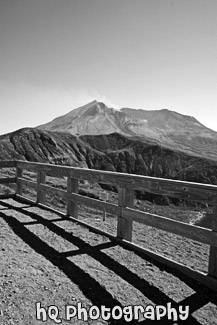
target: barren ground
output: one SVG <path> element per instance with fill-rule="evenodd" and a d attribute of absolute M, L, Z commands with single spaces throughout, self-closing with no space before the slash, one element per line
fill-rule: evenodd
<path fill-rule="evenodd" d="M 170 301 L 177 310 L 179 305 L 190 307 L 190 314 L 184 324 L 217 324 L 217 301 L 216 294 L 176 271 L 157 263 L 142 255 L 126 249 L 118 245 L 105 236 L 100 235 L 73 221 L 63 218 L 59 215 L 37 207 L 33 205 L 20 203 L 12 199 L 0 200 L 0 237 L 1 241 L 0 288 L 1 295 L 0 316 L 0 325 L 19 324 L 27 325 L 56 324 L 53 320 L 47 319 L 46 323 L 36 319 L 36 302 L 41 302 L 41 306 L 47 308 L 51 305 L 57 306 L 62 324 L 125 324 L 124 317 L 119 321 L 112 320 L 106 321 L 101 319 L 84 321 L 74 317 L 69 321 L 65 320 L 65 305 L 76 305 L 80 301 L 83 307 L 90 308 L 91 305 L 111 307 L 117 306 L 142 305 L 145 309 L 147 305 L 161 305 L 166 306 Z M 135 223 L 133 235 L 134 242 L 140 245 L 171 257 L 196 269 L 206 271 L 208 260 L 208 246 L 146 226 Z M 116 219 L 110 216 L 103 222 L 102 217 L 98 212 L 80 208 L 80 218 L 84 221 L 112 233 L 116 227 Z M 177 324 L 183 324 L 181 320 L 170 322 L 165 317 L 160 321 L 152 321 L 140 317 L 138 323 Z"/>

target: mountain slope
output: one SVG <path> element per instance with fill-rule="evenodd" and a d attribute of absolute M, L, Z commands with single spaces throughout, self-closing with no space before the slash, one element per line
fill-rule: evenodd
<path fill-rule="evenodd" d="M 122 107 L 121 112 L 130 116 L 135 119 L 141 119 L 145 120 L 149 127 L 152 127 L 158 129 L 173 131 L 190 130 L 192 130 L 199 129 L 197 130 L 208 129 L 193 117 L 185 115 L 180 114 L 174 111 L 171 111 L 167 109 L 157 110 L 152 110 L 152 111 L 137 109 L 123 108 Z"/>
<path fill-rule="evenodd" d="M 79 139 L 69 133 L 63 133 L 44 131 L 32 128 L 26 128 L 1 136 L 0 137 L 0 159 L 5 160 L 16 159 L 48 163 L 78 167 L 101 169 L 114 170 L 114 168 L 108 157 L 103 153 L 91 148 L 88 144 L 86 144 Z"/>
<path fill-rule="evenodd" d="M 179 150 L 191 155 L 206 157 L 213 159 L 217 159 L 217 133 L 207 128 L 199 122 L 193 117 L 184 115 L 165 109 L 157 111 L 153 111 L 139 110 L 127 108 L 123 108 L 119 111 L 112 108 L 108 108 L 105 104 L 94 101 L 90 103 L 74 110 L 65 115 L 61 116 L 46 124 L 37 127 L 39 129 L 53 131 L 68 132 L 74 135 L 95 135 L 117 133 L 143 141 L 148 141 L 173 150 Z"/>
<path fill-rule="evenodd" d="M 102 103 L 94 102 L 72 111 L 65 115 L 57 118 L 49 123 L 37 128 L 26 128 L 4 135 L 0 137 L 0 159 L 19 159 L 65 165 L 107 170 L 166 178 L 217 184 L 217 133 L 208 129 L 192 117 L 186 116 L 166 110 L 156 111 L 150 111 L 134 110 L 125 108 L 119 111 L 107 107 Z M 80 131 L 80 136 L 71 133 Z"/>
<path fill-rule="evenodd" d="M 151 176 L 156 177 L 166 178 L 190 181 L 196 182 L 216 184 L 217 178 L 217 163 L 211 160 L 187 154 L 178 150 L 174 150 L 151 143 L 148 141 L 141 141 L 115 133 L 109 135 L 81 136 L 82 141 L 86 142 L 93 148 L 106 154 L 109 159 L 111 160 L 116 171 L 120 172 Z"/>
<path fill-rule="evenodd" d="M 217 159 L 217 132 L 214 131 L 206 127 L 193 117 L 180 114 L 176 112 L 165 109 L 161 110 L 152 111 L 131 109 L 127 108 L 123 108 L 121 111 L 127 114 L 133 118 L 144 119 L 146 120 L 149 127 L 153 128 L 163 134 L 167 141 L 162 140 L 162 144 L 170 146 L 172 143 L 172 147 L 177 148 L 184 151 L 213 159 Z"/>
<path fill-rule="evenodd" d="M 146 122 L 139 119 L 135 119 L 131 117 L 123 112 L 116 110 L 112 108 L 108 108 L 104 103 L 100 103 L 96 101 L 90 103 L 74 110 L 65 115 L 61 116 L 46 124 L 38 126 L 39 129 L 45 130 L 66 132 L 70 132 L 72 134 L 77 135 L 92 134 L 90 135 L 101 134 L 108 134 L 116 132 L 122 134 L 134 136 L 139 135 L 145 135 L 153 138 L 158 137 L 158 134 L 153 130 L 147 126 Z"/>
<path fill-rule="evenodd" d="M 217 180 L 217 163 L 208 159 L 201 158 L 186 154 L 177 150 L 172 150 L 146 141 L 141 141 L 115 133 L 108 135 L 85 136 L 75 137 L 69 133 L 46 131 L 30 128 L 26 128 L 1 136 L 0 137 L 0 160 L 20 159 L 23 160 L 41 162 L 102 170 L 106 170 L 145 175 L 156 177 L 168 178 L 215 184 Z"/>

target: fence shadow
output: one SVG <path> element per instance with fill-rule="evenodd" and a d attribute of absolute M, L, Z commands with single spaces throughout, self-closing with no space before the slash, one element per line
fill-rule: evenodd
<path fill-rule="evenodd" d="M 92 246 L 84 240 L 66 231 L 54 223 L 58 219 L 52 220 L 48 220 L 37 213 L 26 210 L 26 206 L 21 207 L 17 207 L 7 202 L 0 202 L 4 209 L 0 211 L 0 216 L 7 223 L 17 236 L 18 236 L 36 252 L 43 256 L 62 271 L 72 282 L 76 284 L 87 298 L 95 305 L 99 307 L 103 305 L 111 308 L 118 305 L 122 307 L 120 302 L 113 297 L 109 292 L 87 273 L 72 262 L 66 258 L 68 257 L 83 254 L 87 254 L 127 282 L 139 291 L 156 305 L 165 305 L 170 301 L 173 307 L 177 309 L 181 306 L 185 306 L 189 305 L 190 313 L 188 319 L 184 321 L 179 320 L 175 322 L 163 319 L 157 323 L 162 324 L 183 324 L 195 325 L 202 324 L 191 314 L 210 302 L 217 304 L 216 292 L 206 288 L 182 273 L 168 267 L 152 260 L 143 253 L 136 253 L 161 269 L 166 271 L 177 277 L 184 282 L 196 292 L 183 300 L 177 303 L 156 287 L 130 270 L 125 266 L 119 263 L 101 250 L 107 248 L 117 245 L 116 242 L 108 240 L 108 242 L 94 246 Z M 56 250 L 26 228 L 27 224 L 41 224 L 54 233 L 59 236 L 78 247 L 78 249 L 62 253 Z M 33 219 L 33 222 L 19 222 L 16 217 L 8 216 L 5 212 L 8 208 L 19 212 Z M 126 322 L 126 324 L 153 324 L 152 320 L 134 322 Z M 110 321 L 109 324 L 124 324 L 123 320 L 121 321 Z"/>

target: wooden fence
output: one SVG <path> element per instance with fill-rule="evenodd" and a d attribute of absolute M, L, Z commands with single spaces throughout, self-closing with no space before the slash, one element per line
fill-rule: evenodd
<path fill-rule="evenodd" d="M 56 194 L 67 201 L 67 206 L 66 215 L 81 223 L 78 219 L 78 203 L 92 208 L 101 210 L 109 214 L 117 216 L 118 220 L 117 225 L 117 237 L 113 236 L 106 233 L 109 237 L 130 248 L 141 252 L 162 263 L 166 264 L 183 272 L 211 288 L 217 290 L 217 186 L 150 177 L 112 172 L 46 164 L 22 161 L 1 161 L 0 168 L 16 168 L 16 176 L 11 178 L 0 178 L 0 184 L 16 183 L 16 189 L 13 195 L 15 198 L 29 201 L 22 193 L 23 186 L 33 187 L 37 193 L 37 198 L 35 203 L 41 206 L 46 206 L 46 191 Z M 132 229 L 133 221 L 141 223 L 206 244 L 210 245 L 208 270 L 207 274 L 191 269 L 191 268 L 132 243 Z M 181 222 L 146 212 L 139 211 L 133 208 L 134 196 L 135 189 L 156 194 L 165 195 L 172 197 L 179 198 L 202 203 L 207 203 L 214 206 L 213 213 L 213 228 L 209 229 Z M 78 180 L 86 180 L 116 186 L 118 189 L 118 204 L 114 204 L 78 194 Z M 46 175 L 54 177 L 67 177 L 67 190 L 58 189 L 46 184 Z M 23 170 L 27 170 L 37 174 L 37 183 L 23 178 Z M 95 229 L 101 233 L 105 232 Z"/>

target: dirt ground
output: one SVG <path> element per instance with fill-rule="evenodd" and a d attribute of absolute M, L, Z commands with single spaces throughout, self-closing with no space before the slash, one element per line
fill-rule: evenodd
<path fill-rule="evenodd" d="M 172 269 L 165 267 L 138 253 L 125 249 L 105 236 L 100 235 L 73 221 L 62 217 L 58 214 L 37 207 L 33 205 L 20 203 L 12 199 L 8 199 L 0 201 L 0 306 L 0 324 L 7 325 L 11 324 L 28 325 L 53 324 L 57 323 L 66 324 L 147 324 L 151 323 L 166 324 L 212 325 L 217 324 L 217 293 L 207 289 L 187 277 Z M 208 246 L 143 225 L 135 223 L 133 233 L 133 241 L 142 246 L 161 253 L 198 270 L 206 271 L 208 262 Z M 152 306 L 150 310 L 159 305 L 169 307 L 169 303 L 177 310 L 178 320 L 168 321 L 168 314 L 159 320 L 151 320 L 139 312 L 139 320 L 130 319 L 129 311 L 131 306 Z M 80 302 L 89 312 L 92 306 L 96 306 L 95 311 L 100 310 L 101 306 L 116 310 L 116 316 L 122 311 L 122 319 L 116 320 L 112 317 L 108 320 L 99 319 L 91 320 L 89 315 L 88 321 L 80 320 L 75 316 L 67 320 L 67 311 L 75 310 Z M 88 223 L 114 234 L 116 226 L 116 218 L 109 217 L 103 222 L 100 214 L 90 210 L 80 209 L 80 219 Z M 179 306 L 189 306 L 189 315 L 186 321 L 180 320 Z M 44 321 L 36 319 L 37 306 L 45 309 L 38 315 L 47 317 Z"/>

